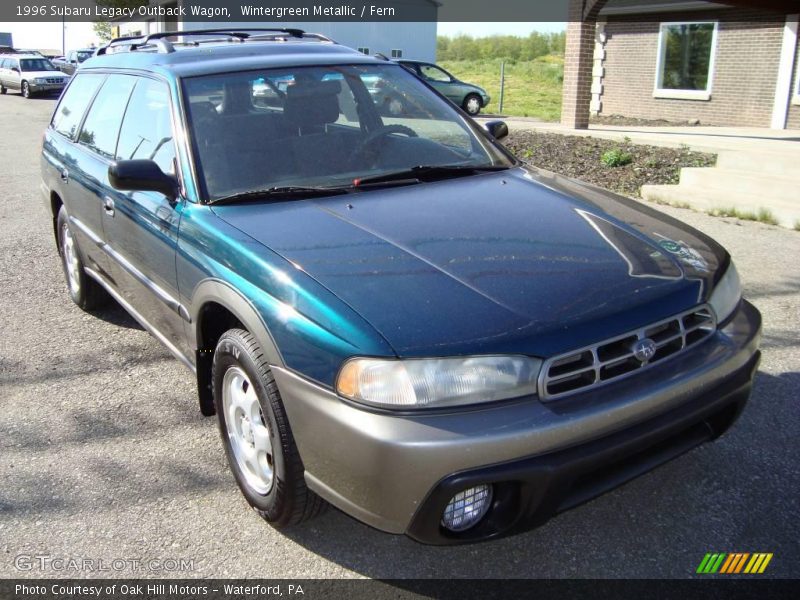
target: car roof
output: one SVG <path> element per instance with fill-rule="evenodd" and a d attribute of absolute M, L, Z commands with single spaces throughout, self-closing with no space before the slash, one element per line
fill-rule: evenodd
<path fill-rule="evenodd" d="M 300 39 L 296 40 L 289 39 L 280 41 L 268 40 L 206 42 L 195 46 L 175 46 L 175 52 L 160 52 L 150 48 L 101 54 L 88 59 L 82 64 L 81 71 L 97 69 L 123 69 L 151 71 L 178 77 L 187 77 L 211 74 L 269 68 L 276 68 L 307 65 L 362 64 L 386 64 L 386 60 L 367 56 L 355 50 L 332 42 Z"/>
<path fill-rule="evenodd" d="M 21 53 L 19 54 L 9 55 L 5 58 L 24 59 L 43 59 L 44 57 L 38 54 L 27 54 Z"/>

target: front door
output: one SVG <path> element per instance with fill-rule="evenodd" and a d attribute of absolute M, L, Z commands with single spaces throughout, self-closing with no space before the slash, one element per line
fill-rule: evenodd
<path fill-rule="evenodd" d="M 434 65 L 428 64 L 421 64 L 419 67 L 420 73 L 425 80 L 427 82 L 438 91 L 456 104 L 461 104 L 461 97 L 452 77 L 442 69 Z"/>
<path fill-rule="evenodd" d="M 187 314 L 179 301 L 175 257 L 180 217 L 180 205 L 171 203 L 164 195 L 156 192 L 129 192 L 109 190 L 103 213 L 103 228 L 110 255 L 114 278 L 124 296 L 134 308 L 176 348 L 182 348 L 184 332 L 182 313 Z M 146 159 L 155 161 L 164 172 L 175 173 L 175 146 L 170 114 L 170 95 L 167 84 L 153 79 L 139 77 L 124 116 L 117 146 L 116 160 Z"/>

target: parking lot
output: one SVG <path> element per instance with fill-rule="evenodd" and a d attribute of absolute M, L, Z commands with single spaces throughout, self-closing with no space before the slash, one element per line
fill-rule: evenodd
<path fill-rule="evenodd" d="M 93 316 L 81 312 L 69 299 L 39 191 L 39 154 L 43 132 L 55 103 L 51 99 L 25 100 L 13 93 L 0 98 L 0 483 L 0 577 L 66 577 L 98 575 L 88 571 L 27 570 L 17 557 L 43 555 L 62 559 L 185 561 L 187 572 L 107 571 L 100 575 L 135 576 L 328 578 L 333 577 L 412 578 L 691 577 L 706 552 L 774 552 L 766 576 L 800 577 L 800 526 L 798 522 L 800 479 L 800 233 L 756 223 L 715 218 L 683 209 L 663 209 L 714 236 L 730 250 L 742 276 L 746 296 L 758 306 L 764 317 L 763 359 L 751 402 L 736 426 L 721 440 L 704 446 L 529 533 L 489 543 L 447 548 L 425 547 L 405 538 L 377 532 L 333 509 L 317 520 L 286 531 L 275 531 L 249 509 L 227 468 L 215 421 L 199 415 L 193 376 L 117 306 Z"/>

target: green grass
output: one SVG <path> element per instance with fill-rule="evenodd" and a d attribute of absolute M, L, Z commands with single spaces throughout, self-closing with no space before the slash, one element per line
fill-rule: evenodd
<path fill-rule="evenodd" d="M 756 212 L 750 211 L 744 211 L 731 206 L 727 208 L 721 208 L 713 209 L 709 212 L 712 216 L 737 218 L 741 220 L 755 221 L 771 225 L 778 225 L 779 221 L 775 217 L 769 209 L 761 208 Z"/>
<path fill-rule="evenodd" d="M 536 117 L 546 121 L 556 121 L 560 120 L 563 76 L 563 57 L 550 55 L 532 61 L 506 62 L 505 75 L 505 94 L 503 114 L 510 116 Z M 499 113 L 500 71 L 501 59 L 486 59 L 477 61 L 443 61 L 441 65 L 459 79 L 483 87 L 492 97 L 491 103 L 483 112 L 490 114 Z"/>

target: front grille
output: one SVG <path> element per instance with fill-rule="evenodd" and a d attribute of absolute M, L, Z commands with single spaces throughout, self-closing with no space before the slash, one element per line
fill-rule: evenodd
<path fill-rule="evenodd" d="M 62 83 L 64 79 L 60 78 L 46 78 L 46 83 L 51 84 L 55 84 Z"/>
<path fill-rule="evenodd" d="M 539 395 L 542 400 L 548 400 L 596 387 L 640 371 L 697 344 L 712 335 L 716 329 L 716 320 L 713 312 L 707 304 L 667 319 L 593 345 L 551 358 L 544 362 L 539 381 Z M 633 346 L 637 340 L 651 339 L 655 346 L 655 354 L 648 360 L 641 360 L 634 355 Z"/>

